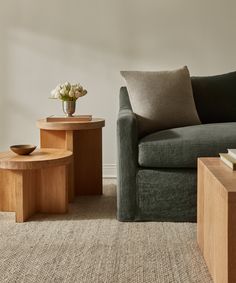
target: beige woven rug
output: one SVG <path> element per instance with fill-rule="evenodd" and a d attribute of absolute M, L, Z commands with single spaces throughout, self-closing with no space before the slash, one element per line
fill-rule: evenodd
<path fill-rule="evenodd" d="M 0 282 L 62 282 L 111 283 L 122 282 L 126 283 L 159 282 L 167 283 L 172 282 L 188 283 L 193 282 L 201 283 L 212 282 L 196 242 L 196 224 L 184 223 L 120 223 L 115 219 L 116 211 L 115 184 L 107 182 L 104 188 L 104 197 L 83 197 L 76 200 L 70 207 L 69 215 L 57 216 L 53 215 L 49 216 L 37 215 L 29 222 L 15 225 L 13 213 L 0 213 Z"/>

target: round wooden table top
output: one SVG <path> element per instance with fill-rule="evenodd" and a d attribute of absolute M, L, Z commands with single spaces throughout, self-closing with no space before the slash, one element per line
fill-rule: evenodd
<path fill-rule="evenodd" d="M 61 149 L 48 149 L 44 148 L 42 149 L 38 149 L 29 155 L 18 155 L 10 151 L 0 153 L 0 169 L 19 170 L 27 170 L 40 169 L 48 167 L 56 166 L 60 166 L 68 164 L 72 161 L 72 152 Z"/>
<path fill-rule="evenodd" d="M 90 121 L 69 121 L 51 122 L 47 122 L 46 119 L 42 119 L 38 120 L 36 124 L 38 128 L 48 130 L 84 130 L 95 129 L 100 128 L 105 126 L 105 120 L 101 118 L 94 118 Z"/>

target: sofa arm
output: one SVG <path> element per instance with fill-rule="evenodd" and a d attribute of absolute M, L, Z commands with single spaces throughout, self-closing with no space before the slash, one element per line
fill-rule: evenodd
<path fill-rule="evenodd" d="M 134 220 L 135 216 L 136 204 L 136 175 L 138 164 L 137 157 L 138 159 L 138 145 L 137 122 L 136 115 L 133 113 L 126 88 L 121 88 L 120 95 L 120 109 L 117 122 L 117 135 L 118 157 L 118 190 L 117 194 L 118 208 L 118 212 L 117 216 L 119 221 L 129 221 Z"/>

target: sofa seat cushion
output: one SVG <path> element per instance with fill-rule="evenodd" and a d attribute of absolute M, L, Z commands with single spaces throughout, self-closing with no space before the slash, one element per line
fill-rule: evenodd
<path fill-rule="evenodd" d="M 236 148 L 236 122 L 232 122 L 230 123 L 222 123 L 206 124 L 191 126 L 163 130 L 149 135 L 141 139 L 139 143 L 139 148 L 138 159 L 140 167 L 161 168 L 197 168 L 197 157 L 218 157 L 220 152 L 227 152 L 227 148 Z"/>

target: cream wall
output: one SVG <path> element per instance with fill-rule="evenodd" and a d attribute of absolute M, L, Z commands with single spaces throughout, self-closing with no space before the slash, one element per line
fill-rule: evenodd
<path fill-rule="evenodd" d="M 61 106 L 59 102 L 48 99 L 50 90 L 57 84 L 66 80 L 74 82 L 81 82 L 88 90 L 89 94 L 78 102 L 78 113 L 89 113 L 106 119 L 106 127 L 104 131 L 104 158 L 105 174 L 113 174 L 116 161 L 116 117 L 118 109 L 118 94 L 119 88 L 123 83 L 119 73 L 121 69 L 153 70 L 172 69 L 187 64 L 192 74 L 197 75 L 216 74 L 236 70 L 236 28 L 236 1 L 224 0 L 161 0 L 20 0 L 0 0 L 0 80 L 1 84 L 0 99 L 0 150 L 6 149 L 10 144 L 21 143 L 33 143 L 38 144 L 38 131 L 35 126 L 35 120 L 48 115 L 61 113 Z"/>

